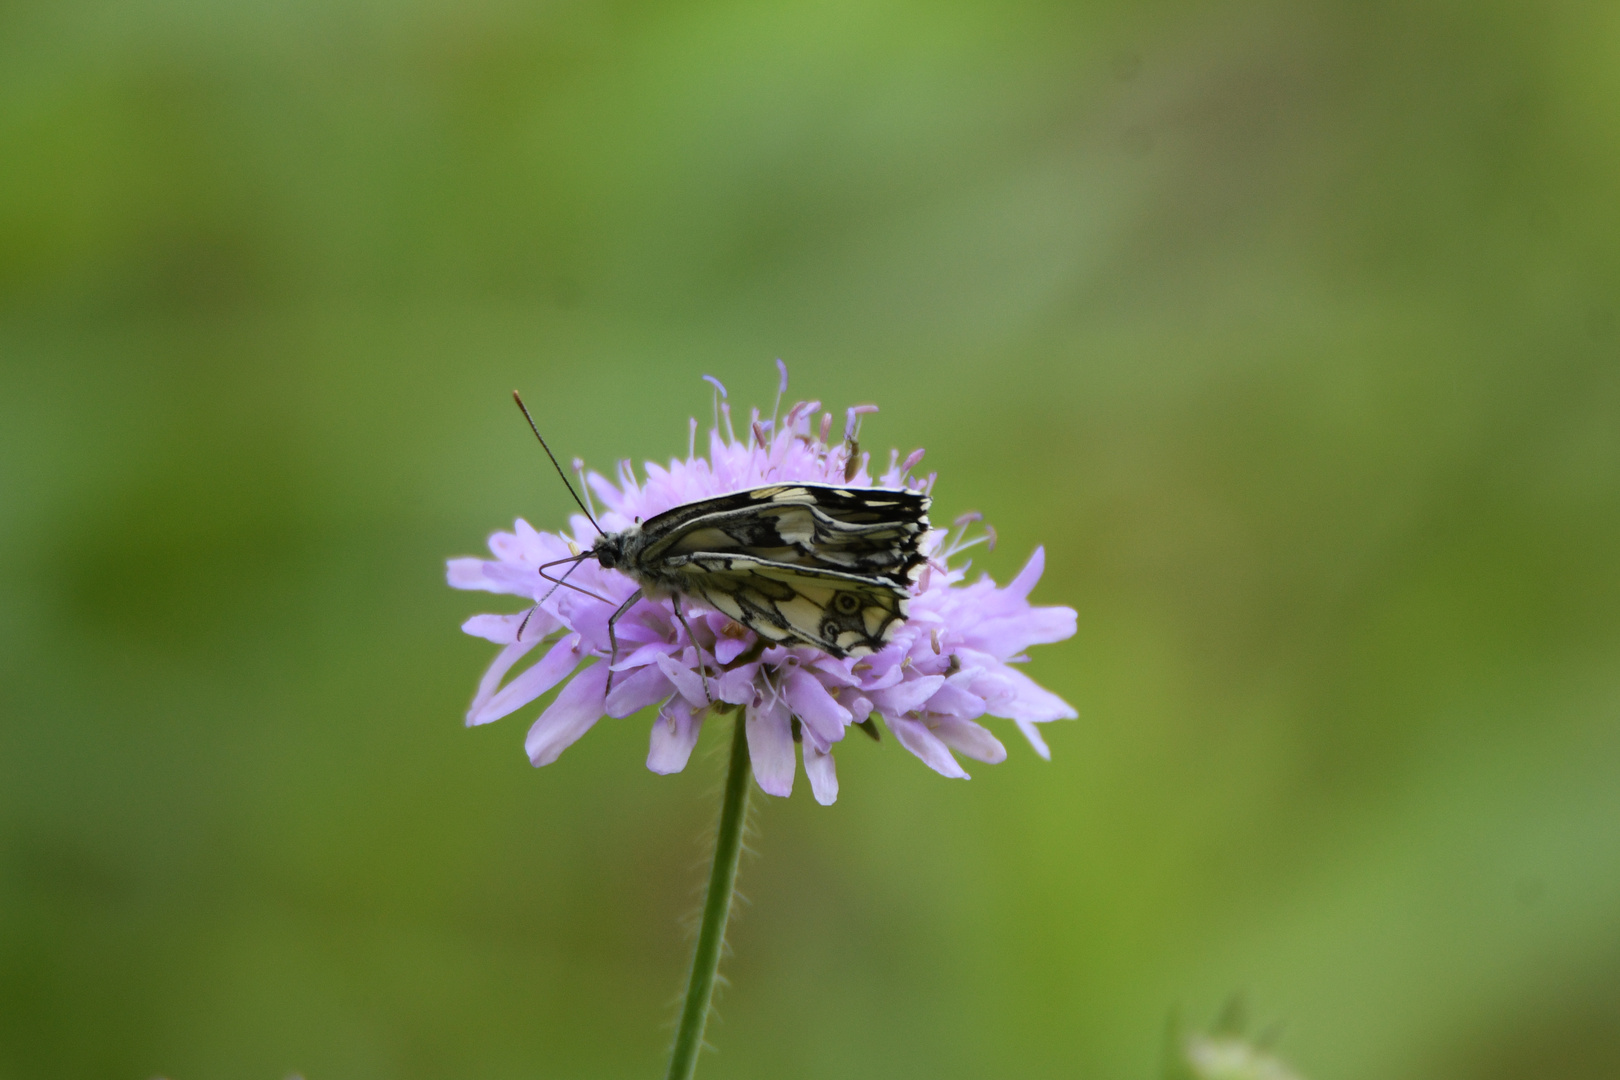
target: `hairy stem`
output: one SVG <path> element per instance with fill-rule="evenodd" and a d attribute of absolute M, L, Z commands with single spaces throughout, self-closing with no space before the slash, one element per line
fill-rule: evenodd
<path fill-rule="evenodd" d="M 745 726 L 745 710 L 737 709 L 712 871 L 703 909 L 701 925 L 682 1014 L 667 1075 L 668 1080 L 689 1080 L 694 1075 L 698 1053 L 701 1048 L 732 902 L 748 800 L 750 765 Z"/>

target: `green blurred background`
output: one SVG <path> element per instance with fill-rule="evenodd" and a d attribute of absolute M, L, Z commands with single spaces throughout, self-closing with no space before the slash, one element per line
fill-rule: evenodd
<path fill-rule="evenodd" d="M 552 767 L 533 771 L 521 751 L 529 711 L 469 733 L 461 714 L 494 647 L 456 630 L 465 616 L 514 604 L 446 588 L 442 565 L 519 516 L 554 527 L 569 507 L 506 395 L 522 387 L 557 447 L 597 465 L 675 455 L 715 373 L 740 404 L 769 401 L 780 355 L 805 396 L 881 403 L 867 445 L 928 448 L 942 516 L 981 509 L 1003 538 L 982 564 L 1004 581 L 1039 542 L 1050 556 L 1036 599 L 1079 609 L 1078 638 L 1036 651 L 1031 671 L 1083 714 L 1050 730 L 1051 764 L 1009 736 L 1010 760 L 947 782 L 888 741 L 844 744 L 837 806 L 764 799 L 706 1077 L 1153 1078 L 1168 1016 L 1207 1019 L 1232 992 L 1286 1027 L 1280 1051 L 1312 1080 L 1583 1080 L 1620 1074 L 1620 9 L 1611 3 L 610 3 L 15 0 L 0 6 L 0 1077 L 635 1078 L 661 1076 L 718 791 L 720 724 L 677 778 L 645 771 L 646 719 L 603 723 Z"/>

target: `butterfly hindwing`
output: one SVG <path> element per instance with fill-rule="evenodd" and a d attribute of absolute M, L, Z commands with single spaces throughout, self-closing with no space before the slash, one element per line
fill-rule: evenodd
<path fill-rule="evenodd" d="M 680 568 L 689 593 L 699 597 L 719 611 L 771 641 L 809 644 L 838 657 L 868 653 L 881 649 L 907 615 L 907 593 L 885 580 L 773 562 L 747 555 L 701 554 L 684 559 Z"/>

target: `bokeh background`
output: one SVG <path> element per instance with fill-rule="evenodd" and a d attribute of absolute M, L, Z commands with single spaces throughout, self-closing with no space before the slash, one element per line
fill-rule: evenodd
<path fill-rule="evenodd" d="M 1233 992 L 1282 1029 L 1280 1052 L 1311 1080 L 1583 1080 L 1620 1074 L 1620 8 L 1606 2 L 717 2 L 21 0 L 0 6 L 0 1077 L 621 1078 L 661 1076 L 718 791 L 720 724 L 677 778 L 645 771 L 646 718 L 605 723 L 544 771 L 522 755 L 527 712 L 469 733 L 460 717 L 492 649 L 456 626 L 503 601 L 446 589 L 442 566 L 518 516 L 555 526 L 569 505 L 506 396 L 522 387 L 560 452 L 600 466 L 677 454 L 716 374 L 739 404 L 770 401 L 779 355 L 804 396 L 882 405 L 863 433 L 872 448 L 927 446 L 942 516 L 980 509 L 1003 539 L 979 564 L 1004 581 L 1039 543 L 1050 556 L 1036 599 L 1079 609 L 1078 638 L 1038 650 L 1030 670 L 1083 714 L 1050 730 L 1050 764 L 1009 736 L 1010 760 L 944 781 L 889 741 L 844 744 L 837 806 L 763 798 L 706 1077 L 1154 1078 L 1168 1018 L 1208 1019 Z"/>

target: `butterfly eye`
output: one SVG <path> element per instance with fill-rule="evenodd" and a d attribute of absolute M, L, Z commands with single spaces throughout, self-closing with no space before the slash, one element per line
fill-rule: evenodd
<path fill-rule="evenodd" d="M 854 614 L 860 607 L 860 600 L 854 593 L 844 592 L 836 595 L 833 604 L 835 609 L 839 614 L 846 615 Z"/>

